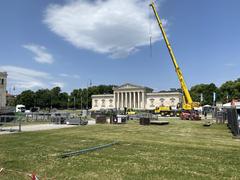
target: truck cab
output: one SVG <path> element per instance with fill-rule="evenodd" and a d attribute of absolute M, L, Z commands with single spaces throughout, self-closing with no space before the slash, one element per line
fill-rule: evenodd
<path fill-rule="evenodd" d="M 26 110 L 26 109 L 25 105 L 20 105 L 22 104 L 16 106 L 16 112 L 25 112 Z"/>

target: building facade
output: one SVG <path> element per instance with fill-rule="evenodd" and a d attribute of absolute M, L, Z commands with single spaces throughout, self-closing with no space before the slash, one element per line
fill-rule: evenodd
<path fill-rule="evenodd" d="M 146 110 L 152 110 L 156 108 L 154 107 L 161 106 L 170 106 L 175 107 L 180 103 L 182 102 L 182 94 L 179 92 L 148 92 L 148 88 L 140 86 L 127 83 L 121 86 L 114 88 L 113 89 L 113 94 L 93 95 L 92 96 L 92 110 L 120 109 L 124 109 L 125 107 L 129 109 Z"/>
<path fill-rule="evenodd" d="M 5 72 L 0 72 L 0 108 L 6 107 L 6 93 L 7 77 L 7 73 Z"/>

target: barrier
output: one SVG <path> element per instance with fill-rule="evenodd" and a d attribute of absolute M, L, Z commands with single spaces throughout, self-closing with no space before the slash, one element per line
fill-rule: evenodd
<path fill-rule="evenodd" d="M 1 115 L 0 118 L 0 131 L 7 131 L 14 132 L 18 131 L 16 132 L 21 132 L 21 128 L 22 120 L 23 117 L 22 116 L 10 115 Z"/>
<path fill-rule="evenodd" d="M 239 108 L 238 110 L 235 108 L 229 108 L 231 109 L 227 109 L 227 123 L 228 121 L 227 125 L 228 127 L 231 131 L 233 135 L 233 136 L 240 137 L 240 130 L 239 126 L 240 116 L 240 112 Z"/>

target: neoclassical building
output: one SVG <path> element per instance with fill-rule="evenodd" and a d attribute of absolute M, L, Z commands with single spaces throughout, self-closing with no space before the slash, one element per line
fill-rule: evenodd
<path fill-rule="evenodd" d="M 121 86 L 114 88 L 113 89 L 113 94 L 92 95 L 92 110 L 111 109 L 121 109 L 128 108 L 140 110 L 152 110 L 156 108 L 154 107 L 161 106 L 169 106 L 176 107 L 178 103 L 182 103 L 182 94 L 179 92 L 174 92 L 170 91 L 164 92 L 154 92 L 150 91 L 149 93 L 149 88 L 144 87 L 127 83 Z"/>
<path fill-rule="evenodd" d="M 6 106 L 6 91 L 7 77 L 7 73 L 5 72 L 0 72 L 0 108 L 2 108 Z"/>

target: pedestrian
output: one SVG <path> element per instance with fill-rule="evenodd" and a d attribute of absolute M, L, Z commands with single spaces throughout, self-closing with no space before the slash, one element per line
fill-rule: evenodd
<path fill-rule="evenodd" d="M 207 119 L 207 111 L 205 109 L 204 114 L 205 119 Z"/>

